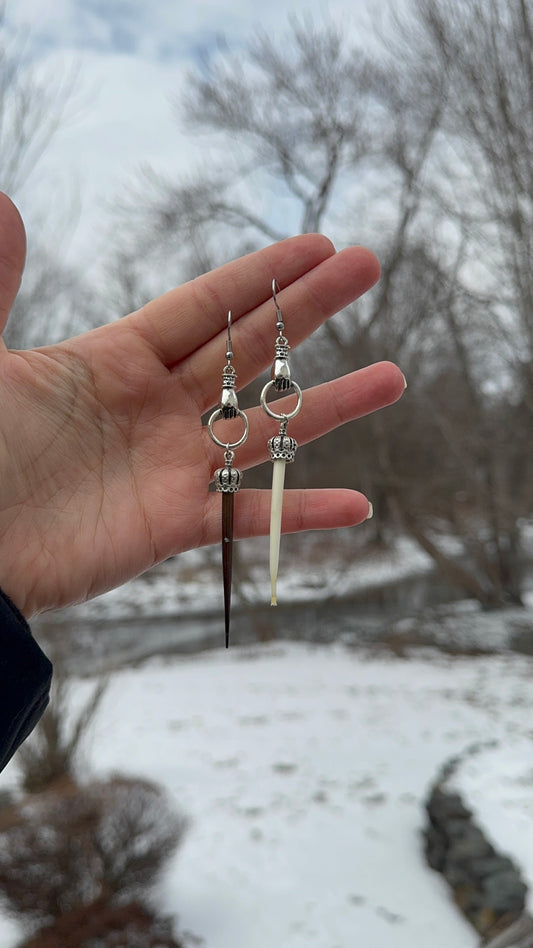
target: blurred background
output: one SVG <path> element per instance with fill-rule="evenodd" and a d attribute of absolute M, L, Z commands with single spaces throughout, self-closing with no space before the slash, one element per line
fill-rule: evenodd
<path fill-rule="evenodd" d="M 263 10 L 246 0 L 202 0 L 196 3 L 76 0 L 7 0 L 0 17 L 0 186 L 19 205 L 28 231 L 28 269 L 5 338 L 15 349 L 50 343 L 118 318 L 165 290 L 235 257 L 297 232 L 321 231 L 341 246 L 366 243 L 382 261 L 382 279 L 367 296 L 338 315 L 292 354 L 295 375 L 303 387 L 385 358 L 398 363 L 409 381 L 402 402 L 305 447 L 287 472 L 288 485 L 354 487 L 373 500 L 374 520 L 355 530 L 283 538 L 278 610 L 269 607 L 266 543 L 261 540 L 239 544 L 235 569 L 233 649 L 223 655 L 219 548 L 185 554 L 93 602 L 39 618 L 33 631 L 56 662 L 57 694 L 38 735 L 2 778 L 6 804 L 0 814 L 0 884 L 4 893 L 3 946 L 167 945 L 244 948 L 348 948 L 356 936 L 370 945 L 473 946 L 527 912 L 527 887 L 533 875 L 530 657 L 533 650 L 533 11 L 532 0 L 273 1 Z M 520 869 L 522 895 L 495 903 L 466 876 L 438 875 L 426 865 L 423 837 L 429 788 L 453 782 L 496 848 L 505 850 Z M 247 473 L 246 486 L 269 487 L 271 464 Z M 257 404 L 264 377 L 240 395 L 241 406 Z M 91 858 L 75 884 L 67 886 L 83 852 Z M 30 871 L 37 851 L 46 870 L 38 881 Z"/>

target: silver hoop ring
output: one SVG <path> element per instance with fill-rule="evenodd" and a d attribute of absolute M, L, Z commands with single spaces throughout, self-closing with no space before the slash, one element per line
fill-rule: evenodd
<path fill-rule="evenodd" d="M 300 411 L 302 403 L 302 392 L 297 383 L 291 382 L 292 387 L 297 397 L 297 402 L 296 406 L 292 412 L 280 414 L 274 412 L 267 403 L 266 398 L 267 394 L 271 387 L 275 385 L 275 380 L 273 379 L 268 382 L 264 387 L 261 393 L 260 399 L 261 405 L 265 412 L 272 418 L 279 421 L 287 421 L 295 417 Z"/>
<path fill-rule="evenodd" d="M 248 437 L 249 425 L 248 419 L 245 413 L 238 409 L 237 414 L 244 422 L 244 430 L 243 434 L 239 440 L 235 442 L 223 442 L 217 438 L 213 431 L 213 423 L 223 417 L 223 411 L 219 408 L 212 413 L 208 421 L 208 427 L 210 436 L 214 443 L 227 451 L 231 451 L 244 443 Z"/>

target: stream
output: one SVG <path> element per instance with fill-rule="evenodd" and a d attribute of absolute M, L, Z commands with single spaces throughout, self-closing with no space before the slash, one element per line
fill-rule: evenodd
<path fill-rule="evenodd" d="M 426 573 L 401 579 L 373 589 L 365 589 L 347 598 L 334 597 L 279 604 L 275 610 L 267 604 L 242 605 L 236 602 L 232 614 L 231 643 L 235 645 L 286 639 L 322 643 L 341 641 L 353 647 L 375 645 L 388 641 L 396 626 L 402 620 L 457 601 L 457 592 L 443 582 L 436 573 Z M 188 655 L 223 646 L 224 638 L 222 607 L 218 612 L 209 611 L 175 615 L 142 615 L 127 618 L 79 619 L 71 614 L 53 613 L 42 615 L 32 625 L 37 638 L 54 661 L 63 663 L 68 674 L 87 675 L 104 673 L 162 655 Z M 416 644 L 434 644 L 417 638 Z"/>

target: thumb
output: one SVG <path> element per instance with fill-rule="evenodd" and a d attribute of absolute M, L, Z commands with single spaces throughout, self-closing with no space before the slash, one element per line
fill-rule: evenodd
<path fill-rule="evenodd" d="M 0 334 L 4 330 L 12 306 L 19 288 L 24 268 L 26 249 L 26 236 L 23 222 L 18 210 L 6 194 L 0 192 Z"/>

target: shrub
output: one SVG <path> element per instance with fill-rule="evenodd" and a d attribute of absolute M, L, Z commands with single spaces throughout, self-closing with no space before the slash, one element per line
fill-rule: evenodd
<path fill-rule="evenodd" d="M 61 917 L 51 926 L 41 930 L 18 946 L 18 948 L 182 948 L 181 944 L 173 938 L 171 921 L 163 919 L 158 919 L 148 910 L 137 902 L 130 902 L 124 905 L 112 906 L 100 900 Z"/>
<path fill-rule="evenodd" d="M 30 796 L 19 803 L 0 812 L 0 881 L 1 897 L 7 910 L 33 927 L 51 924 L 54 920 L 96 903 L 116 905 L 144 898 L 157 880 L 165 862 L 182 839 L 187 822 L 174 813 L 160 789 L 148 781 L 117 776 L 107 781 L 95 781 L 81 788 L 68 778 L 44 792 Z"/>
<path fill-rule="evenodd" d="M 96 685 L 91 694 L 77 714 L 71 715 L 69 696 L 71 683 L 61 663 L 54 656 L 54 675 L 50 703 L 35 731 L 19 750 L 17 756 L 21 772 L 21 783 L 24 790 L 29 793 L 38 793 L 54 782 L 62 778 L 74 779 L 78 771 L 83 740 L 101 702 L 107 683 L 102 681 Z"/>

